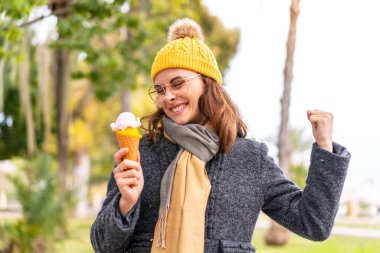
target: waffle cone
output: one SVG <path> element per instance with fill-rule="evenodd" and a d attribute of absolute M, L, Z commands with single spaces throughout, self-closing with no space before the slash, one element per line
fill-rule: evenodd
<path fill-rule="evenodd" d="M 138 157 L 138 151 L 140 138 L 134 136 L 126 135 L 117 131 L 116 132 L 116 133 L 118 144 L 120 148 L 124 148 L 126 147 L 128 148 L 128 152 L 126 156 L 123 157 L 123 159 L 134 160 L 132 161 L 137 161 Z"/>

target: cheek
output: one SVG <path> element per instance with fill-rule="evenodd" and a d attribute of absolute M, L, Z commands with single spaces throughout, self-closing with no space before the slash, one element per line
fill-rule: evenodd
<path fill-rule="evenodd" d="M 198 96 L 197 97 L 192 99 L 192 106 L 195 108 L 193 109 L 199 110 L 200 95 Z"/>

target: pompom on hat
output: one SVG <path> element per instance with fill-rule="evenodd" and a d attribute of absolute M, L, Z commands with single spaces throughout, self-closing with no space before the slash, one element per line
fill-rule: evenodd
<path fill-rule="evenodd" d="M 170 26 L 168 34 L 168 42 L 157 54 L 154 60 L 151 71 L 151 78 L 153 82 L 157 74 L 164 69 L 173 68 L 181 68 L 188 69 L 212 78 L 219 84 L 222 84 L 222 76 L 218 66 L 214 55 L 207 45 L 203 41 L 203 35 L 201 27 L 194 21 L 188 18 L 184 18 L 178 20 Z"/>

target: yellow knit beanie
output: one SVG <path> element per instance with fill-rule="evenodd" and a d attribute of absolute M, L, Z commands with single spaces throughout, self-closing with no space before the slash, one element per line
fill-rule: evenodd
<path fill-rule="evenodd" d="M 183 18 L 178 20 L 170 26 L 168 34 L 168 42 L 157 54 L 153 63 L 151 71 L 151 78 L 153 82 L 158 72 L 159 72 L 165 69 L 172 68 L 181 68 L 188 69 L 212 78 L 219 84 L 222 84 L 222 76 L 220 72 L 214 55 L 207 45 L 203 41 L 202 29 L 200 27 L 195 21 L 187 18 Z"/>

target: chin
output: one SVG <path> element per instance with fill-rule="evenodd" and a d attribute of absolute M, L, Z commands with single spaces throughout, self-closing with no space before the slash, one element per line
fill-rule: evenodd
<path fill-rule="evenodd" d="M 171 118 L 176 124 L 180 125 L 184 125 L 189 123 L 189 120 L 183 119 L 175 119 Z"/>

